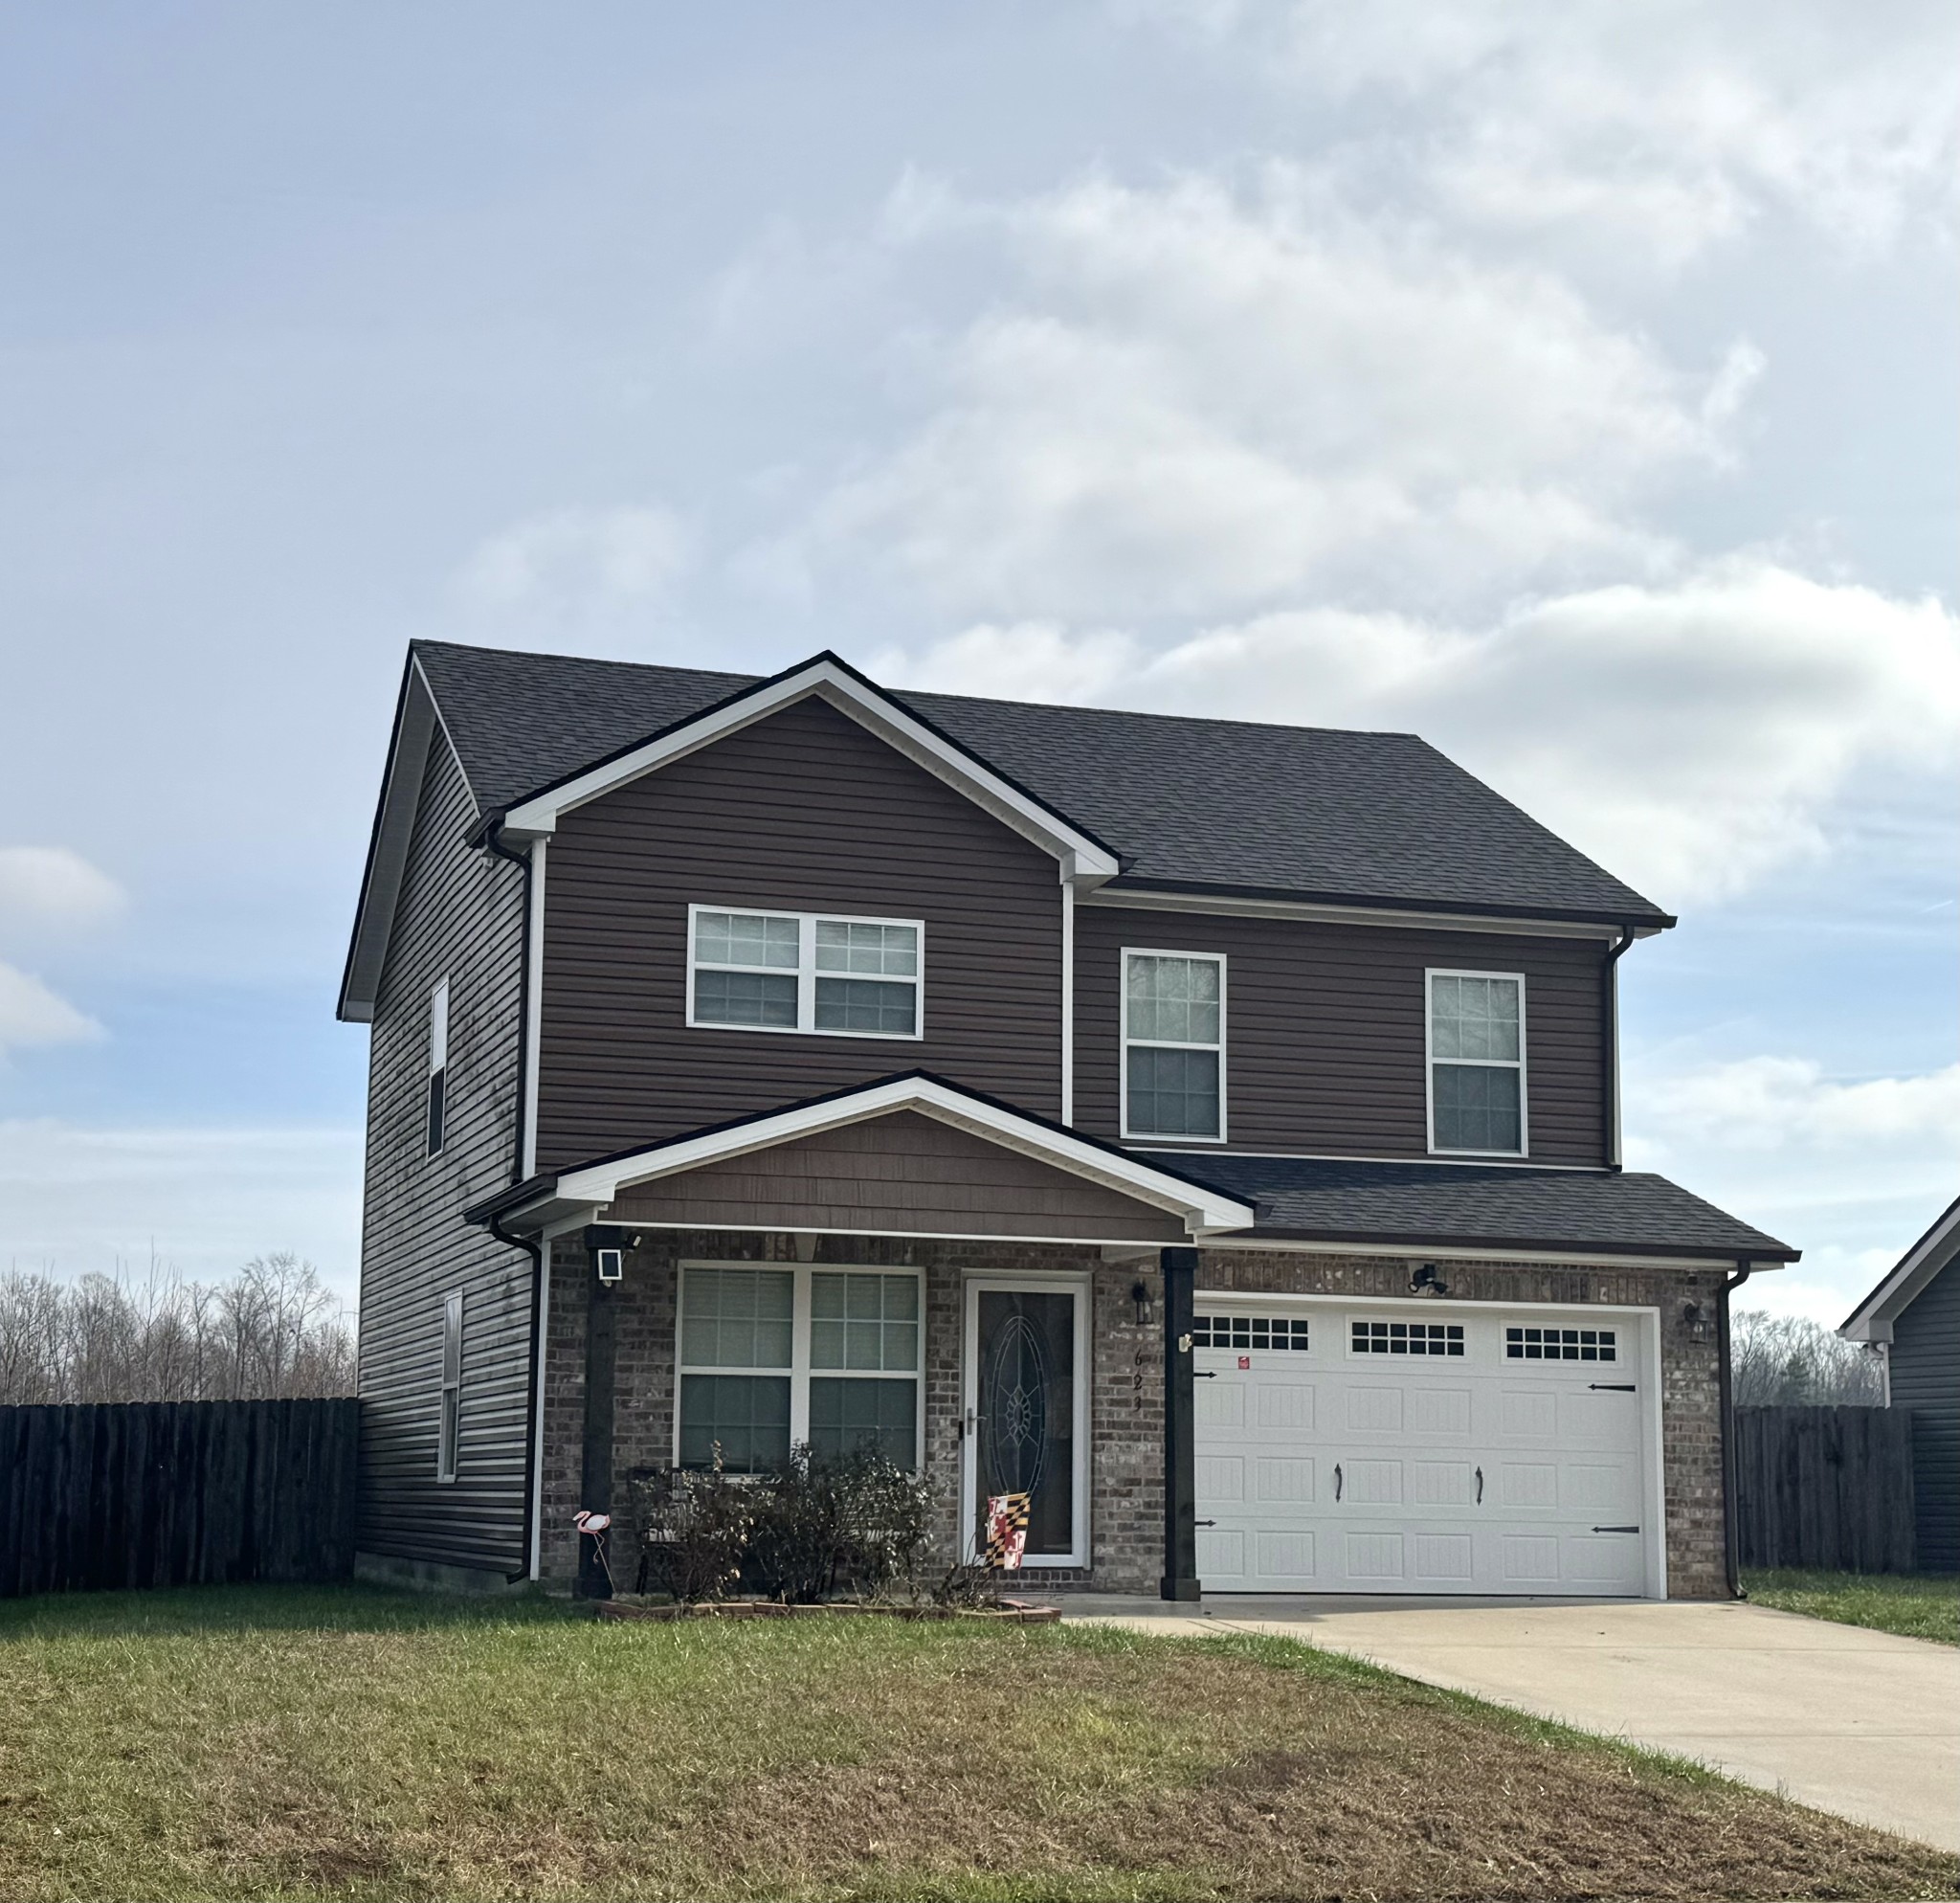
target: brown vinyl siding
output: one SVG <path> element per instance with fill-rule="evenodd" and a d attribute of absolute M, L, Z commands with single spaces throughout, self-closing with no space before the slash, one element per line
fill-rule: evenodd
<path fill-rule="evenodd" d="M 1597 941 L 1325 924 L 1083 904 L 1076 909 L 1076 1118 L 1080 1129 L 1109 1139 L 1118 1134 L 1121 950 L 1221 952 L 1227 958 L 1226 1149 L 1395 1158 L 1427 1156 L 1424 971 L 1437 968 L 1525 974 L 1529 1155 L 1533 1161 L 1593 1165 L 1603 1163 L 1601 968 L 1606 948 Z"/>
<path fill-rule="evenodd" d="M 915 1111 L 901 1111 L 791 1141 L 625 1191 L 609 1210 L 609 1220 L 699 1227 L 801 1229 L 972 1237 L 1179 1243 L 1189 1239 L 1178 1218 L 1120 1193 Z"/>
<path fill-rule="evenodd" d="M 462 1220 L 462 1209 L 510 1181 L 514 1143 L 522 883 L 518 869 L 464 843 L 474 815 L 459 769 L 439 732 L 431 749 L 371 1032 L 360 1324 L 362 1438 L 358 1548 L 363 1552 L 509 1573 L 523 1563 L 532 1273 L 530 1258 Z M 456 1481 L 435 1482 L 444 1295 L 459 1287 L 464 1291 L 460 1435 Z M 451 984 L 444 1148 L 436 1158 L 425 1154 L 429 994 L 445 974 Z"/>
<path fill-rule="evenodd" d="M 808 699 L 564 816 L 548 848 L 537 1164 L 551 1169 L 920 1066 L 1050 1117 L 1059 1110 L 1060 893 L 1056 861 L 824 702 Z M 924 921 L 923 1040 L 893 1040 L 686 1027 L 688 905 L 921 919 Z"/>

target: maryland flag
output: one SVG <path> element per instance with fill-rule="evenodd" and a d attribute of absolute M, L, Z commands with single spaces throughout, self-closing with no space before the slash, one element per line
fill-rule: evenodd
<path fill-rule="evenodd" d="M 1026 1492 L 1013 1492 L 988 1497 L 986 1522 L 986 1560 L 990 1567 L 1001 1570 L 1017 1570 L 1021 1565 L 1026 1547 L 1031 1512 L 1031 1495 Z"/>

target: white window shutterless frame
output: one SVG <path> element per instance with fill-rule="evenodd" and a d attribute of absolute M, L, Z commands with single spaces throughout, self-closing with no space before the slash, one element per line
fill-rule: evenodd
<path fill-rule="evenodd" d="M 674 1456 L 677 1466 L 705 1466 L 718 1444 L 729 1472 L 768 1471 L 798 1444 L 826 1456 L 868 1444 L 916 1470 L 924 1442 L 923 1358 L 925 1292 L 924 1270 L 886 1267 L 696 1262 L 682 1264 L 677 1340 Z"/>
<path fill-rule="evenodd" d="M 443 1298 L 436 1480 L 443 1485 L 455 1482 L 458 1471 L 463 1308 L 463 1291 L 454 1289 Z"/>
<path fill-rule="evenodd" d="M 1087 1277 L 1053 1275 L 1044 1277 L 979 1276 L 969 1278 L 964 1286 L 963 1390 L 961 1431 L 961 1551 L 968 1564 L 979 1557 L 978 1521 L 982 1505 L 981 1414 L 988 1400 L 984 1355 L 998 1343 L 999 1319 L 984 1313 L 991 1296 L 1057 1298 L 1067 1303 L 1072 1350 L 1067 1368 L 1050 1370 L 1051 1375 L 1066 1373 L 1069 1466 L 1068 1544 L 1036 1546 L 1034 1527 L 1022 1563 L 1030 1567 L 1074 1567 L 1089 1565 L 1090 1444 L 1090 1283 Z"/>
<path fill-rule="evenodd" d="M 1124 947 L 1121 955 L 1121 1024 L 1120 1134 L 1125 1140 L 1146 1138 L 1196 1142 L 1224 1142 L 1227 1134 L 1226 1044 L 1227 1025 L 1227 960 L 1219 953 Z"/>
<path fill-rule="evenodd" d="M 690 1027 L 915 1041 L 923 1040 L 924 925 L 922 920 L 688 906 L 687 1023 Z"/>
<path fill-rule="evenodd" d="M 1528 1154 L 1526 977 L 1523 974 L 1435 969 L 1425 972 L 1425 1063 L 1429 1149 L 1434 1153 L 1522 1157 Z"/>
<path fill-rule="evenodd" d="M 434 987 L 430 996 L 428 1026 L 428 1069 L 425 1112 L 425 1154 L 432 1158 L 441 1153 L 446 1132 L 446 1077 L 449 1033 L 449 980 L 446 976 Z"/>

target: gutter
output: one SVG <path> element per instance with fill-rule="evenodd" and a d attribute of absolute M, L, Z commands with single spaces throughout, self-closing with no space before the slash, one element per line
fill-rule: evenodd
<path fill-rule="evenodd" d="M 539 1441 L 541 1363 L 546 1318 L 544 1309 L 546 1275 L 543 1242 L 513 1235 L 501 1225 L 501 1211 L 489 1216 L 486 1225 L 496 1240 L 529 1254 L 532 1264 L 532 1293 L 529 1342 L 531 1378 L 527 1381 L 525 1443 L 528 1467 L 522 1497 L 521 1566 L 505 1575 L 507 1583 L 526 1582 L 532 1576 L 531 1556 L 537 1533 L 533 1478 L 542 1451 Z M 532 979 L 529 957 L 530 915 L 534 900 L 532 862 L 528 854 L 519 854 L 502 841 L 500 813 L 489 820 L 481 838 L 487 851 L 518 866 L 523 878 L 518 998 L 518 1049 L 514 1152 L 510 1172 L 511 1188 L 521 1185 L 524 1177 L 526 1088 L 529 1049 L 529 996 Z"/>
<path fill-rule="evenodd" d="M 1637 939 L 1634 929 L 1624 927 L 1618 939 L 1609 951 L 1602 966 L 1602 1019 L 1603 1041 L 1602 1109 L 1602 1154 L 1607 1168 L 1617 1172 L 1622 1166 L 1620 1151 L 1619 1077 L 1617 996 L 1617 962 Z"/>
<path fill-rule="evenodd" d="M 1719 1403 L 1724 1506 L 1725 1578 L 1731 1600 L 1748 1598 L 1740 1582 L 1739 1527 L 1737 1518 L 1735 1436 L 1731 1357 L 1730 1301 L 1731 1292 L 1748 1280 L 1753 1270 L 1749 1259 L 1740 1259 L 1734 1274 L 1724 1279 L 1718 1296 Z"/>

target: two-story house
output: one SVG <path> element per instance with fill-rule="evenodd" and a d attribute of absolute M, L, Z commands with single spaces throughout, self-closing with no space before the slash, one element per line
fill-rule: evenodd
<path fill-rule="evenodd" d="M 409 656 L 339 1011 L 372 1036 L 361 1319 L 363 1570 L 384 1575 L 568 1582 L 590 1566 L 573 1513 L 624 1507 L 632 1471 L 716 1459 L 738 1470 L 869 1443 L 932 1478 L 946 1556 L 970 1548 L 989 1494 L 1031 1492 L 1030 1578 L 1125 1590 L 1715 1596 L 1726 1586 L 1726 1283 L 1794 1252 L 1660 1178 L 1620 1169 L 1615 989 L 1620 954 L 1673 920 L 1416 738 L 889 692 L 829 654 L 768 679 L 422 643 Z"/>

